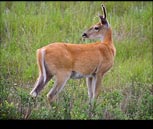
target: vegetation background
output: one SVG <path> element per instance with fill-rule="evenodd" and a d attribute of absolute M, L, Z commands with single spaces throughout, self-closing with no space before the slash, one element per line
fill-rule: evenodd
<path fill-rule="evenodd" d="M 94 2 L 89 2 L 0 2 L 0 82 L 0 119 L 153 119 L 153 71 L 152 67 L 153 37 L 153 7 L 153 2 Z M 32 99 L 29 94 L 33 87 L 38 75 L 38 71 L 36 61 L 36 50 L 41 47 L 56 41 L 82 44 L 95 42 L 92 40 L 81 41 L 82 32 L 100 20 L 97 18 L 98 13 L 102 13 L 101 8 L 102 3 L 107 7 L 107 18 L 113 29 L 113 37 L 117 52 L 114 65 L 110 72 L 107 73 L 102 83 L 102 92 L 97 100 L 97 104 L 92 112 L 88 109 L 88 101 L 87 88 L 84 79 L 78 80 L 69 80 L 64 89 L 60 94 L 54 105 L 50 107 L 47 100 L 46 95 L 52 86 L 54 81 L 50 81 L 41 93 L 36 100 Z"/>

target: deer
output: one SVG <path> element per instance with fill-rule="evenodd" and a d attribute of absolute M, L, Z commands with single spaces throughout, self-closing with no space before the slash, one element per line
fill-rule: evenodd
<path fill-rule="evenodd" d="M 63 89 L 69 79 L 77 79 L 86 78 L 86 84 L 88 88 L 89 103 L 95 100 L 99 95 L 101 91 L 101 83 L 104 76 L 112 67 L 114 63 L 114 59 L 116 54 L 116 49 L 113 42 L 112 31 L 111 27 L 107 19 L 106 10 L 105 6 L 101 4 L 102 12 L 103 10 L 103 15 L 98 15 L 98 16 L 100 20 L 99 22 L 93 25 L 82 34 L 82 38 L 85 39 L 100 39 L 101 41 L 96 42 L 92 43 L 82 44 L 76 44 L 60 42 L 57 42 L 49 44 L 41 48 L 37 49 L 36 55 L 37 57 L 37 63 L 39 70 L 39 76 L 34 86 L 34 87 L 30 93 L 31 96 L 35 98 L 49 81 L 54 77 L 55 77 L 55 81 L 53 86 L 49 92 L 48 92 L 47 96 L 49 103 L 52 103 L 57 97 L 57 96 Z"/>

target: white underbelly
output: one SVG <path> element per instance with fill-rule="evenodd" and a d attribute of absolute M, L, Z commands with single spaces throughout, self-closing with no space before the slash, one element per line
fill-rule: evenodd
<path fill-rule="evenodd" d="M 70 78 L 74 79 L 78 79 L 90 77 L 94 77 L 93 76 L 92 74 L 86 75 L 84 75 L 78 72 L 72 71 Z"/>

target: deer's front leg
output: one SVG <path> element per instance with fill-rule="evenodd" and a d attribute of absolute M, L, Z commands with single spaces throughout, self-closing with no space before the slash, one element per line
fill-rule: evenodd
<path fill-rule="evenodd" d="M 99 75 L 96 75 L 93 79 L 92 85 L 93 95 L 92 99 L 95 100 L 93 99 L 97 98 L 101 91 L 101 83 L 103 76 L 102 74 L 97 74 Z"/>
<path fill-rule="evenodd" d="M 88 90 L 89 102 L 90 104 L 93 97 L 93 93 L 92 86 L 93 77 L 88 77 L 90 78 L 86 78 L 86 82 Z"/>

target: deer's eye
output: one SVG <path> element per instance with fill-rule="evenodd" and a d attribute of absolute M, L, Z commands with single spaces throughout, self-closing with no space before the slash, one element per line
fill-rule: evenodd
<path fill-rule="evenodd" d="M 100 28 L 98 27 L 93 28 L 96 30 L 97 30 Z"/>

